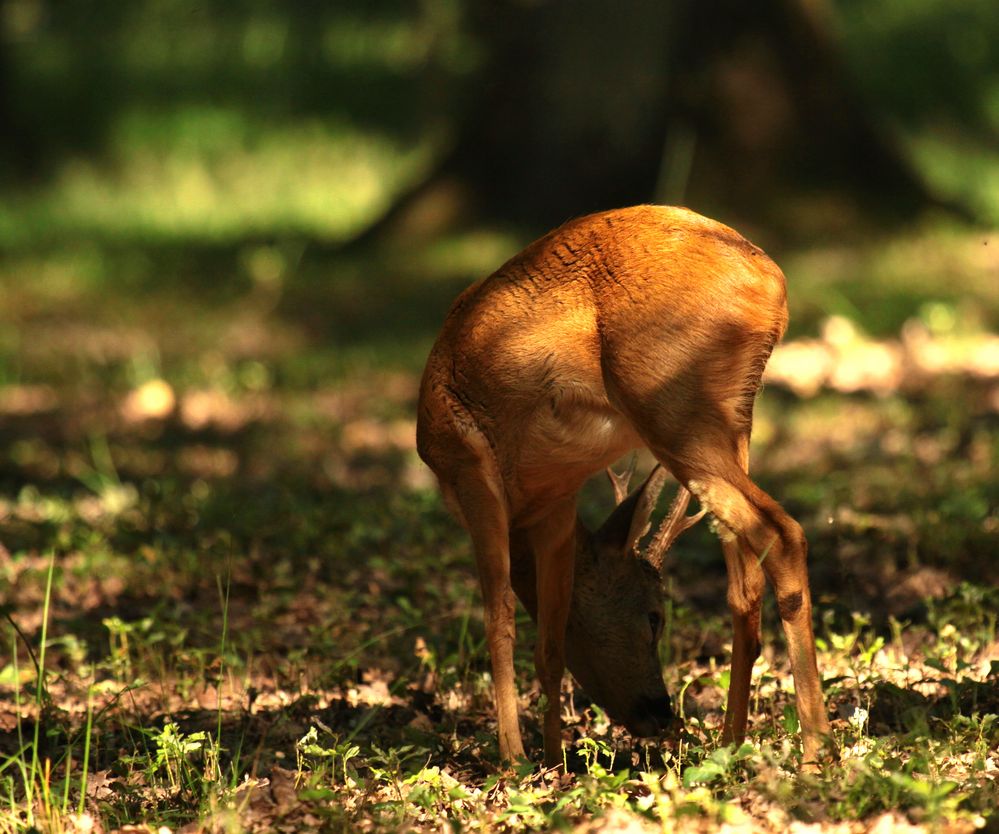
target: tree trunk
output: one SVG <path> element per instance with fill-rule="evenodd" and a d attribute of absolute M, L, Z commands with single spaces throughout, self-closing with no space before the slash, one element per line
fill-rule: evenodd
<path fill-rule="evenodd" d="M 857 92 L 837 48 L 821 0 L 677 0 L 673 5 L 652 0 L 633 0 L 624 6 L 599 0 L 556 0 L 522 4 L 509 1 L 477 5 L 472 25 L 490 58 L 452 150 L 426 180 L 400 198 L 386 216 L 364 235 L 365 240 L 405 221 L 446 192 L 451 212 L 438 213 L 438 219 L 483 216 L 545 229 L 589 211 L 647 201 L 685 203 L 724 216 L 744 213 L 777 221 L 786 196 L 831 192 L 863 214 L 886 210 L 908 216 L 934 200 L 902 154 L 876 123 Z"/>

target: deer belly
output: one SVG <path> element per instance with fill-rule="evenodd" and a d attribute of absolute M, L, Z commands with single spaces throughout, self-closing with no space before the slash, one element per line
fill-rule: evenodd
<path fill-rule="evenodd" d="M 625 418 L 608 404 L 578 397 L 560 397 L 543 404 L 534 414 L 528 431 L 524 434 L 519 457 L 521 469 L 548 468 L 555 480 L 576 477 L 581 481 L 608 465 L 641 442 Z"/>

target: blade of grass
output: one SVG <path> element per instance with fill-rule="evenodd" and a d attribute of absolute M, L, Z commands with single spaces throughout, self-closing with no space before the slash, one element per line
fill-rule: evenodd
<path fill-rule="evenodd" d="M 69 806 L 69 791 L 71 779 L 71 771 L 73 760 L 73 746 L 69 744 L 65 758 L 65 774 L 63 788 L 63 794 L 60 809 L 60 814 L 65 815 Z"/>
<path fill-rule="evenodd" d="M 84 814 L 87 787 L 88 771 L 93 719 L 92 700 L 93 688 L 88 686 L 87 705 L 87 713 L 86 726 L 84 738 L 84 746 L 81 777 L 80 780 L 80 797 L 78 805 L 78 815 Z"/>
<path fill-rule="evenodd" d="M 36 670 L 36 675 L 40 676 L 40 667 L 37 658 L 29 640 L 7 610 L 3 610 L 4 617 L 10 624 L 24 645 L 29 655 Z M 16 643 L 15 641 L 14 650 L 16 655 Z"/>
<path fill-rule="evenodd" d="M 222 633 L 219 650 L 220 663 L 217 684 L 217 729 L 215 743 L 220 747 L 221 743 L 222 723 L 222 688 L 224 677 L 225 652 L 228 634 L 228 621 L 231 580 L 231 550 L 226 565 L 226 573 L 225 586 L 223 590 L 221 577 L 216 576 L 222 609 Z"/>
<path fill-rule="evenodd" d="M 17 725 L 18 743 L 21 749 L 19 756 L 27 749 L 24 742 L 22 722 L 21 718 L 22 714 L 21 702 L 20 675 L 17 650 L 17 638 L 13 635 L 12 642 L 12 663 L 14 674 L 14 691 Z"/>
<path fill-rule="evenodd" d="M 45 658 L 52 583 L 55 561 L 55 552 L 51 551 L 50 555 L 43 606 L 42 627 L 35 695 L 37 714 L 33 733 L 32 756 L 29 779 L 29 784 L 26 788 L 30 817 L 33 804 L 35 780 L 38 774 L 40 730 L 42 719 L 43 702 L 45 694 Z"/>

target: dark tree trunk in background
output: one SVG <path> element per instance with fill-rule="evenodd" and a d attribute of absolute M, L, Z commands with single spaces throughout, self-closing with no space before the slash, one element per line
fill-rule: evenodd
<path fill-rule="evenodd" d="M 472 191 L 514 218 L 550 225 L 585 212 L 649 198 L 658 174 L 670 111 L 668 97 L 673 8 L 660 0 L 632 0 L 624 4 L 595 0 L 554 0 L 537 4 L 489 3 L 475 25 L 493 57 L 475 116 L 458 148 L 454 166 L 475 184 Z"/>
<path fill-rule="evenodd" d="M 658 173 L 669 112 L 667 97 L 672 8 L 661 0 L 633 0 L 621 5 L 601 0 L 500 0 L 468 4 L 470 26 L 487 59 L 461 112 L 453 148 L 426 180 L 400 197 L 385 217 L 361 236 L 363 242 L 399 226 L 419 229 L 479 215 L 532 226 L 551 226 L 588 211 L 649 198 Z"/>
<path fill-rule="evenodd" d="M 782 210 L 793 214 L 794 196 L 834 195 L 831 205 L 864 215 L 873 209 L 909 213 L 932 201 L 924 186 L 863 104 L 843 63 L 820 1 L 794 0 L 675 0 L 637 0 L 616 4 L 600 0 L 507 1 L 473 4 L 472 26 L 489 57 L 452 151 L 430 177 L 401 199 L 369 235 L 402 223 L 446 192 L 452 217 L 466 218 L 476 211 L 496 219 L 547 227 L 588 211 L 646 201 L 685 203 L 722 216 L 744 215 L 779 223 Z"/>
<path fill-rule="evenodd" d="M 13 92 L 13 64 L 10 57 L 11 47 L 7 32 L 0 28 L 0 181 L 14 179 L 28 179 L 37 172 L 39 165 L 39 157 L 37 145 L 18 122 Z M 7 11 L 4 2 L 0 0 L 0 25 Z"/>
<path fill-rule="evenodd" d="M 720 200 L 741 212 L 786 196 L 821 192 L 833 194 L 863 213 L 885 211 L 906 215 L 933 200 L 903 155 L 864 104 L 833 38 L 834 22 L 825 3 L 806 0 L 758 0 L 750 4 L 736 0 L 686 0 L 678 5 L 677 33 L 671 49 L 670 127 L 689 137 L 694 149 L 690 178 L 691 196 L 714 202 Z"/>

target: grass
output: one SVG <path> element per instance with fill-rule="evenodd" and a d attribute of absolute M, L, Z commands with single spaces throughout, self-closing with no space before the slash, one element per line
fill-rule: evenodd
<path fill-rule="evenodd" d="M 802 398 L 772 382 L 759 403 L 754 462 L 759 479 L 804 523 L 809 536 L 822 669 L 842 759 L 816 777 L 801 774 L 790 677 L 774 611 L 766 612 L 767 649 L 755 669 L 750 738 L 740 749 L 719 748 L 730 634 L 724 603 L 724 569 L 716 543 L 701 529 L 680 542 L 673 555 L 664 674 L 685 716 L 684 734 L 661 745 L 639 746 L 576 692 L 565 706 L 567 777 L 529 766 L 499 773 L 480 603 L 466 538 L 447 515 L 413 448 L 412 418 L 419 365 L 447 298 L 477 270 L 477 245 L 458 239 L 396 256 L 307 256 L 295 262 L 280 247 L 195 251 L 187 265 L 215 263 L 223 280 L 205 295 L 184 285 L 180 260 L 162 288 L 124 280 L 112 296 L 102 265 L 119 263 L 120 251 L 101 252 L 90 278 L 65 251 L 32 256 L 74 277 L 26 286 L 20 255 L 6 261 L 2 280 L 10 311 L 2 405 L 2 584 L 6 609 L 25 637 L 6 626 L 9 660 L 0 671 L 0 830 L 68 831 L 134 825 L 192 830 L 467 828 L 568 828 L 617 824 L 706 831 L 720 824 L 769 831 L 807 821 L 828 830 L 889 820 L 937 830 L 973 830 L 994 812 L 998 699 L 995 583 L 982 567 L 997 530 L 995 382 L 954 373 L 878 394 L 829 389 Z M 849 263 L 868 275 L 918 270 L 897 253 L 931 251 L 934 241 L 906 238 L 882 251 L 860 248 L 831 261 L 807 251 L 789 254 L 805 311 L 825 282 L 851 292 Z M 929 280 L 905 305 L 942 339 L 979 332 L 951 298 L 960 295 L 988 322 L 996 309 L 992 291 L 958 263 L 968 281 L 937 293 Z M 522 621 L 517 665 L 529 749 L 540 750 L 529 622 Z M 593 524 L 607 511 L 608 494 L 597 483 L 585 493 L 582 513 Z M 477 232 L 483 262 L 517 242 Z M 940 234 L 940 249 L 972 247 L 972 234 Z M 365 265 L 375 264 L 384 284 L 363 294 Z M 414 299 L 407 310 L 386 307 L 395 294 Z M 862 290 L 891 295 L 890 280 Z"/>
<path fill-rule="evenodd" d="M 335 243 L 361 228 L 441 150 L 444 128 L 417 123 L 420 70 L 431 66 L 434 84 L 456 85 L 478 58 L 461 34 L 454 2 L 373 15 L 336 12 L 293 31 L 263 6 L 192 29 L 186 3 L 170 0 L 121 17 L 112 2 L 97 16 L 60 8 L 48 24 L 26 2 L 10 6 L 15 90 L 33 91 L 21 108 L 39 124 L 61 119 L 69 146 L 52 149 L 45 175 L 6 192 L 0 208 L 0 646 L 0 832 L 364 830 L 540 830 L 963 831 L 995 827 L 999 772 L 999 595 L 991 562 L 999 526 L 999 388 L 988 335 L 999 329 L 999 237 L 934 217 L 909 228 L 773 251 L 789 276 L 793 340 L 806 360 L 834 357 L 826 381 L 803 389 L 793 373 L 769 382 L 758 404 L 752 463 L 758 480 L 802 522 L 809 537 L 820 667 L 841 757 L 817 776 L 801 773 L 792 683 L 775 610 L 765 609 L 765 651 L 754 670 L 749 739 L 737 749 L 720 747 L 730 643 L 723 559 L 707 528 L 694 528 L 671 552 L 663 670 L 685 728 L 660 744 L 638 744 L 565 680 L 564 715 L 567 775 L 540 771 L 530 763 L 500 772 L 481 606 L 469 546 L 415 455 L 413 424 L 419 371 L 446 308 L 459 290 L 500 263 L 537 231 L 483 227 L 392 248 L 337 253 Z M 906 145 L 935 186 L 995 217 L 995 156 L 977 139 L 970 154 L 938 132 L 914 123 Z M 888 84 L 894 52 L 864 48 L 910 18 L 888 0 L 874 13 L 852 17 L 855 64 Z M 516 665 L 527 746 L 540 759 L 540 693 L 533 675 L 531 624 L 522 615 Z M 609 512 L 609 489 L 598 481 L 585 489 L 580 513 L 593 526 Z M 908 357 L 874 385 L 863 382 L 869 363 L 886 355 Z M 920 375 L 909 364 L 920 345 L 946 370 Z M 932 11 L 961 34 L 964 16 L 931 2 Z M 65 36 L 79 30 L 93 50 L 77 53 Z M 98 89 L 110 102 L 82 116 Z M 323 59 L 296 63 L 311 43 Z M 934 94 L 949 103 L 953 84 Z"/>
<path fill-rule="evenodd" d="M 48 185 L 5 201 L 0 214 L 0 244 L 11 248 L 48 242 L 51 228 L 59 229 L 59 235 L 87 239 L 163 241 L 189 240 L 229 241 L 251 235 L 283 234 L 337 240 L 356 232 L 386 209 L 385 179 L 401 185 L 423 172 L 434 148 L 431 136 L 411 146 L 336 119 L 316 119 L 285 130 L 264 130 L 235 112 L 205 106 L 164 116 L 156 112 L 126 113 L 109 141 L 114 162 L 76 158 L 61 165 Z M 257 195 L 267 191 L 269 199 L 262 203 Z"/>

